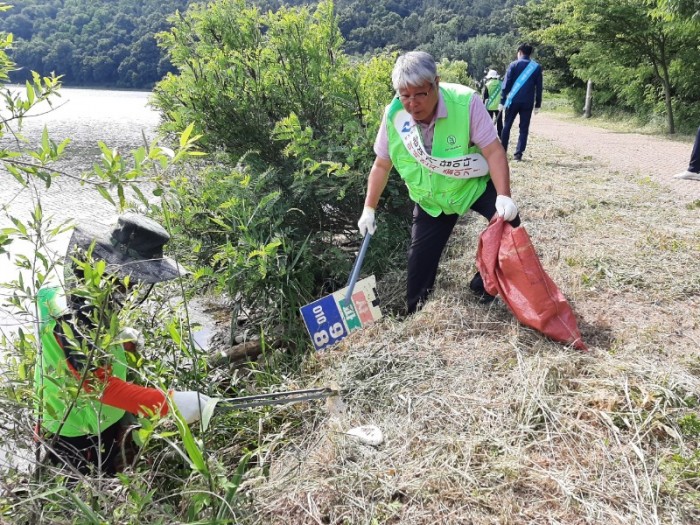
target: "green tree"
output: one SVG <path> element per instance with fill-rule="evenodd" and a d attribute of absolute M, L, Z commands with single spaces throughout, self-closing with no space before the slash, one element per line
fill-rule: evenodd
<path fill-rule="evenodd" d="M 471 77 L 479 80 L 483 78 L 486 69 L 495 68 L 503 76 L 509 63 L 515 58 L 515 50 L 517 47 L 517 41 L 514 36 L 510 35 L 501 36 L 479 35 L 467 41 L 463 46 L 462 55 L 469 65 L 468 72 Z"/>
<path fill-rule="evenodd" d="M 16 38 L 29 39 L 32 37 L 34 24 L 25 14 L 20 13 L 8 16 L 5 21 L 6 26 L 12 29 L 12 33 Z"/>
<path fill-rule="evenodd" d="M 531 30 L 532 36 L 555 49 L 558 56 L 565 57 L 574 75 L 581 80 L 591 79 L 615 93 L 616 98 L 637 111 L 646 108 L 653 112 L 660 101 L 666 116 L 668 133 L 674 133 L 676 128 L 674 116 L 674 96 L 677 90 L 677 78 L 674 74 L 687 51 L 697 47 L 700 42 L 697 34 L 683 30 L 682 24 L 672 22 L 656 16 L 659 2 L 644 0 L 569 0 L 563 1 L 545 0 L 540 3 L 532 3 L 524 18 L 533 18 L 534 13 L 541 15 L 538 28 Z"/>
<path fill-rule="evenodd" d="M 683 19 L 689 19 L 697 21 L 700 21 L 700 0 L 660 0 L 656 2 L 651 3 L 657 3 L 661 11 L 664 11 L 673 17 L 679 17 Z"/>

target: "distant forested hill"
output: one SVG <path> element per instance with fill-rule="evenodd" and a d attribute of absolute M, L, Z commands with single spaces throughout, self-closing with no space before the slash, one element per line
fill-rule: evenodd
<path fill-rule="evenodd" d="M 12 74 L 13 81 L 23 81 L 31 69 L 46 75 L 52 71 L 62 75 L 65 84 L 128 87 L 149 87 L 161 78 L 171 67 L 154 40 L 153 34 L 168 27 L 167 18 L 177 10 L 183 10 L 190 2 L 186 0 L 16 0 L 12 2 L 13 8 L 0 14 L 0 31 L 14 33 L 15 43 L 11 56 L 23 69 Z"/>
<path fill-rule="evenodd" d="M 340 20 L 341 30 L 346 40 L 346 50 L 350 53 L 361 53 L 370 52 L 390 46 L 404 50 L 435 44 L 439 46 L 447 40 L 457 43 L 478 35 L 503 35 L 514 31 L 511 14 L 513 6 L 525 4 L 525 0 L 336 0 L 335 4 Z M 254 2 L 264 8 L 275 9 L 282 5 L 316 4 L 317 2 L 305 0 L 258 0 Z"/>
<path fill-rule="evenodd" d="M 337 3 L 341 21 L 341 29 L 347 41 L 346 49 L 350 52 L 363 53 L 387 46 L 394 46 L 400 49 L 408 50 L 421 46 L 431 45 L 434 53 L 439 55 L 449 43 L 458 44 L 478 35 L 502 35 L 514 31 L 510 15 L 512 5 L 525 3 L 522 1 L 494 0 L 341 0 Z"/>
<path fill-rule="evenodd" d="M 154 34 L 168 27 L 167 18 L 177 10 L 184 10 L 193 0 L 15 0 L 11 10 L 0 13 L 0 31 L 13 33 L 16 40 L 12 56 L 23 69 L 12 74 L 13 81 L 23 81 L 32 69 L 46 75 L 52 71 L 62 75 L 65 84 L 128 87 L 150 87 L 172 68 L 153 38 Z M 526 0 L 335 0 L 347 52 L 358 54 L 372 53 L 385 48 L 407 50 L 420 47 L 431 52 L 438 58 L 464 59 L 470 64 L 470 75 L 477 77 L 481 75 L 483 67 L 493 61 L 494 47 L 502 42 L 501 36 L 515 32 L 511 15 L 513 6 L 523 4 Z M 248 0 L 263 10 L 275 10 L 284 5 L 318 4 L 312 0 Z M 513 55 L 509 42 L 503 46 L 503 54 Z M 466 41 L 478 35 L 482 40 Z"/>

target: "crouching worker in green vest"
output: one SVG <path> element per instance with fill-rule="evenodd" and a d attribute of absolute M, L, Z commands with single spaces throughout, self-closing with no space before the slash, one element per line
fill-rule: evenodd
<path fill-rule="evenodd" d="M 95 473 L 114 475 L 123 468 L 123 451 L 133 447 L 127 434 L 129 415 L 166 415 L 173 404 L 188 423 L 198 420 L 209 397 L 194 391 L 165 393 L 159 389 L 137 385 L 126 381 L 127 367 L 126 352 L 135 350 L 136 331 L 112 326 L 127 294 L 136 283 L 150 291 L 154 284 L 176 278 L 181 274 L 180 267 L 171 259 L 164 257 L 163 247 L 171 237 L 158 223 L 142 215 L 126 214 L 119 217 L 117 225 L 108 232 L 91 232 L 83 228 L 75 228 L 69 245 L 65 264 L 73 270 L 76 285 L 66 292 L 60 287 L 43 287 L 38 294 L 41 345 L 35 369 L 35 390 L 37 410 L 37 438 L 46 446 L 48 463 L 84 474 Z M 106 301 L 93 305 L 83 290 L 86 276 L 81 263 L 91 258 L 97 264 L 103 261 L 106 265 L 102 282 L 109 287 Z M 104 347 L 100 342 L 106 333 L 117 334 Z"/>
<path fill-rule="evenodd" d="M 407 312 L 412 314 L 423 304 L 433 289 L 441 254 L 459 217 L 471 209 L 490 220 L 498 214 L 515 226 L 520 224 L 517 207 L 511 198 L 509 168 L 505 153 L 489 115 L 479 94 L 466 86 L 441 82 L 432 56 L 424 52 L 409 52 L 398 58 L 392 73 L 392 83 L 397 95 L 386 108 L 374 146 L 376 158 L 370 172 L 364 210 L 358 224 L 361 235 L 376 231 L 375 212 L 393 166 L 408 186 L 410 198 L 415 202 L 410 247 L 408 253 Z M 471 289 L 486 303 L 494 298 L 485 293 L 481 277 L 477 272 L 470 284 Z"/>

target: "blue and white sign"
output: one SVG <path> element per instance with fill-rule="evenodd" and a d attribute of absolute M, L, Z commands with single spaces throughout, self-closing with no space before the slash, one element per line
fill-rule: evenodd
<path fill-rule="evenodd" d="M 333 345 L 347 336 L 350 332 L 377 321 L 382 316 L 376 295 L 376 281 L 374 276 L 370 276 L 356 283 L 352 296 L 352 305 L 343 305 L 345 295 L 347 287 L 301 308 L 300 310 L 314 346 L 317 351 Z"/>
<path fill-rule="evenodd" d="M 301 308 L 301 312 L 310 335 L 316 350 L 320 350 L 335 343 L 347 335 L 347 330 L 339 307 L 332 296 L 327 296 Z"/>

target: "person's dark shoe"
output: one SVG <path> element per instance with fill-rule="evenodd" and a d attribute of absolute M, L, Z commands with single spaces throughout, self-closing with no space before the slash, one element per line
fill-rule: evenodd
<path fill-rule="evenodd" d="M 522 154 L 514 154 L 513 159 L 518 162 L 522 161 Z"/>
<path fill-rule="evenodd" d="M 478 299 L 480 304 L 490 304 L 496 297 L 486 292 L 484 285 L 483 280 L 479 272 L 477 272 L 472 279 L 469 285 L 472 292 L 476 295 Z"/>

